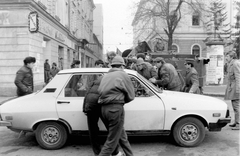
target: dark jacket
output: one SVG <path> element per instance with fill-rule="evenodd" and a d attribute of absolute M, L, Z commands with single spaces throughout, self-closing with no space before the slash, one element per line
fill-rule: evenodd
<path fill-rule="evenodd" d="M 191 92 L 196 94 L 200 94 L 199 83 L 199 78 L 198 73 L 195 68 L 191 67 L 193 68 L 189 68 L 191 69 L 186 71 L 185 82 L 186 87 L 185 88 L 185 92 Z"/>
<path fill-rule="evenodd" d="M 157 76 L 157 72 L 153 66 L 149 63 L 147 62 L 145 62 L 142 64 L 143 66 L 142 70 L 138 70 L 137 68 L 137 72 L 147 79 L 148 80 L 151 78 L 155 78 L 156 80 Z"/>
<path fill-rule="evenodd" d="M 227 73 L 228 71 L 227 76 L 227 86 L 225 94 L 225 100 L 233 100 L 240 99 L 240 61 L 235 59 L 231 61 L 228 66 Z"/>
<path fill-rule="evenodd" d="M 52 78 L 61 70 L 57 67 L 55 68 L 51 68 L 50 70 L 50 74 Z"/>
<path fill-rule="evenodd" d="M 45 62 L 44 65 L 44 71 L 50 71 L 50 67 L 49 63 Z"/>
<path fill-rule="evenodd" d="M 17 87 L 17 95 L 20 96 L 26 95 L 32 93 L 34 89 L 33 82 L 33 74 L 31 69 L 24 65 L 24 66 L 19 69 L 16 74 L 16 77 L 14 82 Z"/>
<path fill-rule="evenodd" d="M 163 87 L 165 89 L 175 91 L 180 91 L 181 89 L 182 84 L 181 83 L 179 76 L 175 68 L 172 64 L 168 63 L 164 63 L 158 70 L 158 80 L 157 78 L 156 83 L 159 87 Z"/>
<path fill-rule="evenodd" d="M 99 95 L 100 97 L 98 90 L 100 83 L 102 79 L 102 77 L 99 77 L 98 79 L 93 82 L 92 83 L 85 96 L 83 104 L 83 111 L 84 113 L 88 113 L 88 112 L 96 110 L 100 108 L 100 105 L 98 103 Z"/>
<path fill-rule="evenodd" d="M 98 90 L 100 94 L 99 101 L 100 104 L 123 104 L 127 103 L 131 101 L 135 98 L 135 94 L 134 87 L 131 80 L 126 72 L 125 72 L 121 69 L 115 68 L 111 68 L 108 73 L 109 74 L 104 75 L 101 82 Z"/>

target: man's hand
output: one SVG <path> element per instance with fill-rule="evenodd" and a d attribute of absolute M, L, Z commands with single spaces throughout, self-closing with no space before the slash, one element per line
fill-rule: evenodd
<path fill-rule="evenodd" d="M 154 78 L 150 78 L 149 81 L 153 83 L 156 83 L 156 79 L 153 77 Z"/>

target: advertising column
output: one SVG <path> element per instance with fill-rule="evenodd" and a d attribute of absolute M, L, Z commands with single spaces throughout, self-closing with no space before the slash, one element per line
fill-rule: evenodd
<path fill-rule="evenodd" d="M 206 84 L 223 84 L 224 74 L 224 50 L 223 43 L 219 44 L 209 44 L 207 47 L 207 56 L 210 60 L 206 67 Z"/>

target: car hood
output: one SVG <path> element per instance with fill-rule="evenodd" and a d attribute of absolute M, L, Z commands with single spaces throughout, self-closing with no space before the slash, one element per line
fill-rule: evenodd
<path fill-rule="evenodd" d="M 31 98 L 37 93 L 31 93 L 33 94 L 24 95 L 26 96 L 16 97 L 18 96 L 13 97 L 1 102 L 0 104 L 0 108 L 3 108 L 3 106 L 6 110 L 6 108 L 10 108 L 13 109 L 16 105 L 20 105 L 24 103 L 22 101 L 29 99 L 31 99 L 31 101 L 34 101 L 34 98 Z"/>
<path fill-rule="evenodd" d="M 163 92 L 160 96 L 166 105 L 172 107 L 176 107 L 180 108 L 182 107 L 185 109 L 199 109 L 197 110 L 205 109 L 205 110 L 209 109 L 213 110 L 212 109 L 218 110 L 227 109 L 227 104 L 222 100 L 217 98 L 204 95 L 194 94 L 181 92 L 169 91 L 163 91 Z"/>

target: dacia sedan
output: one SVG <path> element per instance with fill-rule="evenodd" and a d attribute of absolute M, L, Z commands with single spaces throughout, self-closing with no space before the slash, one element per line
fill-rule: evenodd
<path fill-rule="evenodd" d="M 42 148 L 52 150 L 62 148 L 66 143 L 68 136 L 76 132 L 83 135 L 88 134 L 87 118 L 82 109 L 84 97 L 92 81 L 107 73 L 109 69 L 105 68 L 79 68 L 77 69 L 69 69 L 60 71 L 42 90 L 28 95 L 3 102 L 0 107 L 0 126 L 6 126 L 11 130 L 23 133 L 30 132 L 34 132 L 37 142 Z M 124 125 L 125 129 L 129 135 L 168 135 L 172 136 L 176 143 L 181 146 L 188 147 L 198 146 L 202 142 L 205 137 L 206 129 L 210 131 L 221 131 L 221 128 L 230 122 L 229 113 L 227 105 L 224 101 L 212 97 L 201 95 L 170 91 L 160 89 L 151 83 L 135 71 L 125 69 L 131 79 L 135 90 L 135 99 L 129 103 L 124 105 L 125 111 L 125 121 Z M 101 133 L 107 133 L 106 129 L 100 120 L 99 125 Z"/>

